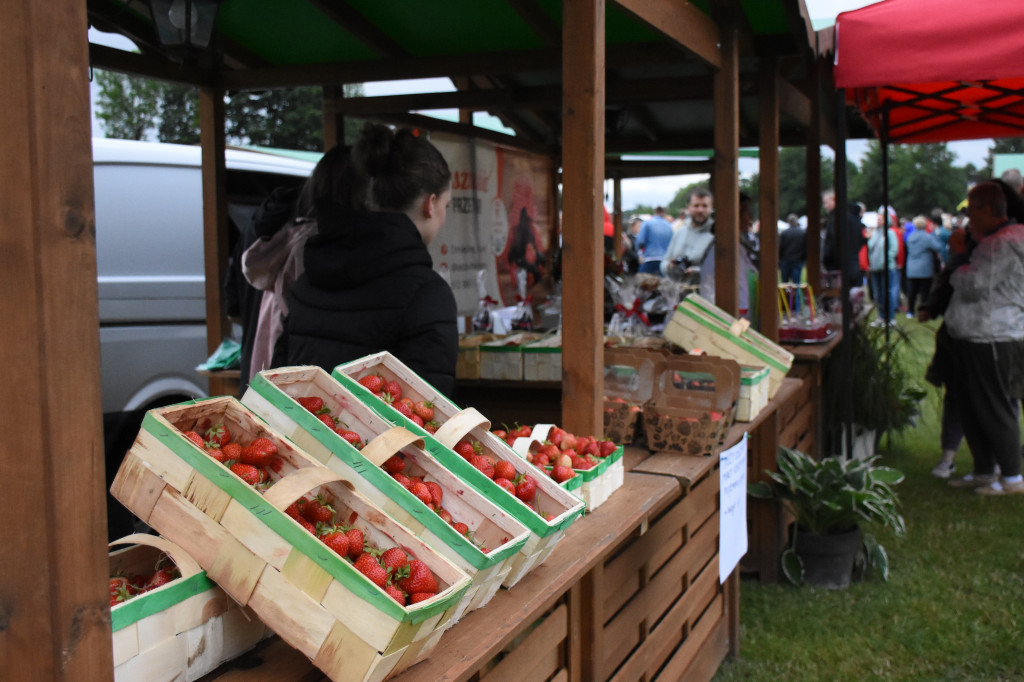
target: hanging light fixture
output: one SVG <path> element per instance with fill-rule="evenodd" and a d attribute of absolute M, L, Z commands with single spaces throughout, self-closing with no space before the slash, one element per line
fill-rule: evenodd
<path fill-rule="evenodd" d="M 219 0 L 149 0 L 152 17 L 155 24 L 160 42 L 166 46 L 182 46 L 186 48 L 206 48 L 209 44 L 215 23 Z"/>

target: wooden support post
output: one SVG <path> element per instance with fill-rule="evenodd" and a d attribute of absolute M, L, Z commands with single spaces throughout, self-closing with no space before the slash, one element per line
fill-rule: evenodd
<path fill-rule="evenodd" d="M 324 85 L 323 90 L 323 148 L 325 152 L 340 144 L 345 144 L 345 116 L 339 105 L 344 98 L 344 88 L 340 85 Z"/>
<path fill-rule="evenodd" d="M 200 123 L 202 158 L 202 181 L 204 229 L 204 261 L 207 323 L 207 351 L 210 355 L 231 333 L 231 327 L 224 310 L 223 299 L 223 284 L 229 256 L 227 215 L 225 142 L 225 110 L 223 90 L 212 88 L 200 88 Z M 212 375 L 209 382 L 211 395 L 235 395 L 238 389 L 238 381 Z"/>
<path fill-rule="evenodd" d="M 822 92 L 820 76 L 820 68 L 811 69 L 813 94 L 811 98 L 812 110 L 807 135 L 806 145 L 807 239 L 807 282 L 818 292 L 822 291 L 821 278 L 822 241 L 821 236 L 822 225 L 821 214 L 822 203 L 821 192 L 821 110 Z"/>
<path fill-rule="evenodd" d="M 46 3 L 0 2 L 0 23 L 4 28 L 0 59 L 5 68 L 0 143 L 0 213 L 3 223 L 0 312 L 5 323 L 0 355 L 4 368 L 0 404 L 2 438 L 0 492 L 5 514 L 0 559 L 0 678 L 21 681 L 111 679 L 113 666 L 108 597 L 104 582 L 109 576 L 101 409 L 98 307 L 85 4 L 77 0 L 58 0 Z"/>
<path fill-rule="evenodd" d="M 759 172 L 760 264 L 760 295 L 759 308 L 761 333 L 773 341 L 777 341 L 779 324 L 777 283 L 778 274 L 779 161 L 779 79 L 776 60 L 766 58 L 761 65 L 759 81 L 759 111 L 760 126 Z"/>
<path fill-rule="evenodd" d="M 568 342 L 563 346 L 563 427 L 577 433 L 601 433 L 603 429 L 603 234 L 602 190 L 604 173 L 605 40 L 605 4 L 600 0 L 573 0 L 563 4 L 563 148 L 562 152 L 563 182 L 563 324 Z"/>
<path fill-rule="evenodd" d="M 738 296 L 737 285 L 739 237 L 738 208 L 739 80 L 738 32 L 734 22 L 734 17 L 730 15 L 720 27 L 721 41 L 721 68 L 714 74 L 714 108 L 715 114 L 713 186 L 715 213 L 715 301 L 717 306 L 735 316 L 738 310 Z"/>

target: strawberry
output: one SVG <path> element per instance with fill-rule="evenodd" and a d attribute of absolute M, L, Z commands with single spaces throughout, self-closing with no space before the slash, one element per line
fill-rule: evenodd
<path fill-rule="evenodd" d="M 548 454 L 541 452 L 537 452 L 534 456 L 532 463 L 539 467 L 547 466 L 551 464 L 551 460 Z"/>
<path fill-rule="evenodd" d="M 571 468 L 563 466 L 554 466 L 551 472 L 551 476 L 556 482 L 561 483 L 571 479 L 575 474 Z"/>
<path fill-rule="evenodd" d="M 488 458 L 480 455 L 473 455 L 469 460 L 472 465 L 483 473 L 489 478 L 494 478 L 495 470 L 493 465 Z"/>
<path fill-rule="evenodd" d="M 206 448 L 206 443 L 203 438 L 196 432 L 191 430 L 183 433 L 184 436 L 198 447 L 205 450 Z"/>
<path fill-rule="evenodd" d="M 407 489 L 411 487 L 412 482 L 410 478 L 401 473 L 391 475 L 393 478 Z"/>
<path fill-rule="evenodd" d="M 393 584 L 387 583 L 384 588 L 385 592 L 390 596 L 398 603 L 404 607 L 406 604 L 406 597 L 404 592 Z"/>
<path fill-rule="evenodd" d="M 534 478 L 528 475 L 523 475 L 522 479 L 516 487 L 516 496 L 521 500 L 525 502 L 530 502 L 535 498 L 536 492 L 536 482 Z"/>
<path fill-rule="evenodd" d="M 433 501 L 431 505 L 438 508 L 441 504 L 443 496 L 443 491 L 440 485 L 433 481 L 427 481 L 425 484 L 429 490 Z"/>
<path fill-rule="evenodd" d="M 375 394 L 379 394 L 383 391 L 384 382 L 383 378 L 378 374 L 369 374 L 360 378 L 357 383 L 359 383 Z"/>
<path fill-rule="evenodd" d="M 259 467 L 264 467 L 269 464 L 278 451 L 277 446 L 271 441 L 264 437 L 259 437 L 252 441 L 247 447 L 243 448 L 240 459 L 244 463 Z"/>
<path fill-rule="evenodd" d="M 429 401 L 420 401 L 414 403 L 413 408 L 414 413 L 418 415 L 425 422 L 432 420 L 434 417 L 435 412 L 433 403 Z"/>
<path fill-rule="evenodd" d="M 429 507 L 433 507 L 433 497 L 428 486 L 424 483 L 420 482 L 414 482 L 409 491 Z"/>
<path fill-rule="evenodd" d="M 408 564 L 408 557 L 404 551 L 398 547 L 394 547 L 387 550 L 381 555 L 380 560 L 385 569 L 392 575 L 400 569 Z"/>
<path fill-rule="evenodd" d="M 370 554 L 363 552 L 354 562 L 354 567 L 376 585 L 383 588 L 388 580 L 388 573 L 380 563 Z"/>
<path fill-rule="evenodd" d="M 311 397 L 298 397 L 294 399 L 305 409 L 314 414 L 320 413 L 324 409 L 325 404 L 322 398 L 315 396 Z"/>
<path fill-rule="evenodd" d="M 503 478 L 511 480 L 516 477 L 517 473 L 511 462 L 504 460 L 500 460 L 494 463 L 494 479 Z"/>
<path fill-rule="evenodd" d="M 436 592 L 419 592 L 411 595 L 409 599 L 409 604 L 413 604 L 428 600 L 436 596 Z"/>
<path fill-rule="evenodd" d="M 532 427 L 525 425 L 521 425 L 513 432 L 516 437 L 529 437 L 532 433 Z"/>
<path fill-rule="evenodd" d="M 504 478 L 495 478 L 494 480 L 497 485 L 513 495 L 517 494 L 516 493 L 516 487 L 510 479 Z"/>
<path fill-rule="evenodd" d="M 507 431 L 502 429 L 494 429 L 491 433 L 504 441 L 507 437 Z"/>
<path fill-rule="evenodd" d="M 211 445 L 205 449 L 210 456 L 210 457 L 222 463 L 225 463 L 232 460 L 230 459 L 221 447 L 215 445 Z M 233 445 L 229 443 L 228 445 Z"/>
<path fill-rule="evenodd" d="M 314 525 L 304 518 L 295 519 L 302 527 L 315 536 L 317 535 L 316 529 Z"/>
<path fill-rule="evenodd" d="M 362 531 L 353 527 L 346 532 L 349 542 L 349 557 L 353 559 L 357 558 L 363 551 L 364 547 L 364 535 Z"/>
<path fill-rule="evenodd" d="M 402 472 L 405 468 L 405 460 L 399 453 L 391 457 L 383 463 L 383 469 L 393 476 Z"/>
<path fill-rule="evenodd" d="M 571 464 L 571 468 L 581 470 L 586 470 L 592 468 L 594 465 L 586 458 L 577 456 L 577 457 L 572 458 Z"/>
<path fill-rule="evenodd" d="M 464 536 L 468 535 L 469 529 L 467 524 L 460 522 L 456 522 L 452 524 L 452 525 L 455 530 L 459 533 Z"/>
<path fill-rule="evenodd" d="M 175 568 L 161 568 L 155 572 L 146 583 L 145 591 L 153 590 L 178 578 L 182 574 Z"/>
<path fill-rule="evenodd" d="M 465 439 L 460 441 L 454 446 L 453 450 L 468 461 L 470 457 L 482 451 L 482 447 L 478 441 L 470 441 Z"/>
<path fill-rule="evenodd" d="M 599 455 L 602 457 L 607 457 L 614 453 L 618 446 L 611 440 L 599 441 Z"/>
<path fill-rule="evenodd" d="M 453 524 L 453 519 L 451 515 L 447 510 L 443 508 L 437 509 L 437 513 L 442 520 L 449 524 Z"/>
<path fill-rule="evenodd" d="M 338 435 L 358 449 L 363 448 L 363 443 L 359 434 L 354 431 L 346 429 L 337 430 Z"/>
<path fill-rule="evenodd" d="M 404 417 L 411 419 L 413 416 L 413 401 L 408 398 L 402 398 L 395 401 L 393 405 Z"/>
<path fill-rule="evenodd" d="M 432 435 L 436 433 L 440 425 L 436 420 L 428 420 L 423 425 L 424 430 L 428 432 L 427 433 Z"/>
<path fill-rule="evenodd" d="M 408 575 L 397 582 L 398 586 L 410 595 L 417 593 L 428 592 L 437 592 L 437 583 L 430 569 L 426 564 L 419 560 L 413 559 L 408 564 Z"/>
<path fill-rule="evenodd" d="M 285 513 L 292 518 L 297 520 L 302 517 L 302 509 L 306 503 L 305 499 L 300 498 L 294 502 L 285 509 Z"/>
<path fill-rule="evenodd" d="M 258 470 L 255 466 L 248 464 L 236 462 L 230 466 L 230 470 L 248 484 L 254 487 L 259 481 L 259 474 Z"/>
<path fill-rule="evenodd" d="M 346 534 L 338 529 L 325 534 L 321 539 L 325 545 L 342 557 L 347 557 L 349 550 L 349 542 Z"/>
<path fill-rule="evenodd" d="M 307 501 L 303 509 L 303 516 L 311 523 L 315 525 L 321 523 L 329 523 L 333 521 L 335 510 L 329 504 L 325 504 L 324 498 L 318 495 L 316 498 Z"/>
<path fill-rule="evenodd" d="M 136 594 L 136 592 L 126 578 L 110 578 L 110 607 L 128 600 Z M 115 582 L 119 585 L 115 588 Z"/>
<path fill-rule="evenodd" d="M 424 422 L 420 416 L 414 413 L 407 417 L 408 419 L 421 428 L 425 426 Z"/>
<path fill-rule="evenodd" d="M 317 419 L 319 420 L 330 429 L 333 431 L 337 425 L 334 417 L 329 414 L 324 413 L 316 415 Z"/>
<path fill-rule="evenodd" d="M 222 423 L 211 426 L 206 432 L 205 437 L 206 441 L 217 444 L 222 447 L 231 441 L 231 435 L 226 426 Z"/>
<path fill-rule="evenodd" d="M 232 460 L 240 460 L 243 448 L 239 443 L 234 442 L 232 443 L 227 443 L 221 447 L 221 454 L 223 459 L 218 460 L 224 462 Z"/>
<path fill-rule="evenodd" d="M 600 455 L 601 451 L 601 447 L 599 443 L 592 439 L 587 442 L 586 446 L 581 449 L 584 454 Z"/>
<path fill-rule="evenodd" d="M 383 392 L 389 394 L 393 402 L 399 401 L 402 397 L 402 389 L 400 384 L 395 380 L 389 380 L 384 383 Z"/>

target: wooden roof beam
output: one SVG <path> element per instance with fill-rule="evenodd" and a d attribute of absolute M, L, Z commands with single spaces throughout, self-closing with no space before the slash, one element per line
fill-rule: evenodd
<path fill-rule="evenodd" d="M 505 146 L 533 152 L 549 156 L 558 156 L 558 150 L 548 145 L 532 141 L 522 137 L 514 136 L 491 130 L 417 114 L 406 113 L 369 117 L 380 121 L 388 123 L 486 140 Z"/>
<path fill-rule="evenodd" d="M 310 0 L 311 4 L 333 22 L 382 56 L 392 58 L 409 57 L 410 53 L 377 26 L 368 20 L 348 3 L 328 0 Z"/>
<path fill-rule="evenodd" d="M 623 9 L 645 23 L 660 34 L 677 43 L 716 70 L 722 67 L 721 39 L 718 25 L 698 8 L 686 0 L 664 0 L 660 2 L 650 2 L 650 0 L 613 0 Z"/>
<path fill-rule="evenodd" d="M 548 71 L 557 73 L 561 66 L 561 47 L 553 47 L 536 50 L 510 51 L 452 56 L 448 55 L 411 57 L 322 65 L 283 66 L 224 72 L 218 85 L 229 90 L 255 90 L 268 88 L 428 78 L 470 76 Z M 617 67 L 679 64 L 679 50 L 667 44 L 615 45 L 608 48 L 608 65 Z"/>

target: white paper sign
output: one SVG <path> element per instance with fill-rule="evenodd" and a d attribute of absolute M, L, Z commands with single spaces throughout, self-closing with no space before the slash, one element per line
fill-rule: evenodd
<path fill-rule="evenodd" d="M 720 456 L 720 505 L 719 568 L 720 582 L 724 583 L 748 548 L 746 517 L 747 481 L 747 438 L 745 435 L 736 445 L 722 452 Z"/>

